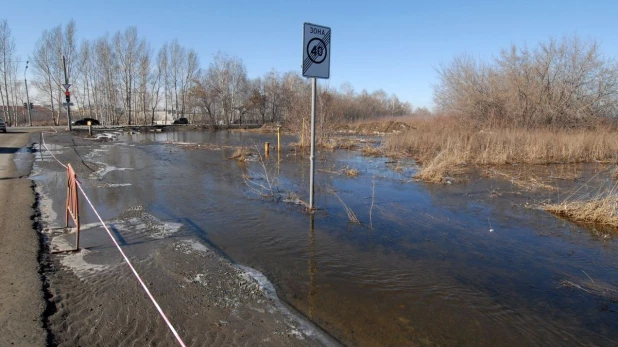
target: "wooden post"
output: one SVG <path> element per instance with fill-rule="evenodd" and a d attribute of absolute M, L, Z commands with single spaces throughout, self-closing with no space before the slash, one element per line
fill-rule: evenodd
<path fill-rule="evenodd" d="M 264 146 L 265 156 L 268 157 L 269 153 L 269 142 L 265 142 Z"/>
<path fill-rule="evenodd" d="M 277 134 L 278 136 L 278 140 L 277 151 L 280 152 L 281 148 L 280 139 L 280 135 L 281 125 L 280 127 L 279 125 Z"/>

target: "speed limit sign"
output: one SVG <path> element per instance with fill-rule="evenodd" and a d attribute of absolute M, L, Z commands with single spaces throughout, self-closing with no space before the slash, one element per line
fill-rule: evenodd
<path fill-rule="evenodd" d="M 302 75 L 305 77 L 312 77 L 328 79 L 330 75 L 330 52 L 331 32 L 331 28 L 308 23 L 304 23 L 303 48 L 303 56 Z"/>

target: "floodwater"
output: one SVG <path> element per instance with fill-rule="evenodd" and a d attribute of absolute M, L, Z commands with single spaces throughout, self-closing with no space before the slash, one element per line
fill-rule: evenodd
<path fill-rule="evenodd" d="M 618 343 L 618 248 L 612 234 L 584 228 L 557 218 L 535 207 L 542 199 L 555 198 L 559 192 L 524 193 L 510 182 L 485 178 L 461 184 L 435 185 L 412 181 L 414 163 L 391 163 L 389 159 L 361 157 L 358 151 L 319 152 L 316 165 L 316 204 L 319 209 L 312 217 L 303 207 L 289 202 L 299 198 L 308 202 L 309 158 L 284 148 L 280 155 L 274 150 L 269 158 L 242 163 L 228 158 L 240 144 L 262 150 L 265 140 L 276 144 L 276 135 L 235 132 L 183 132 L 123 135 L 118 142 L 96 143 L 82 159 L 87 163 L 96 163 L 87 178 L 93 182 L 86 191 L 106 219 L 113 219 L 128 208 L 142 206 L 157 219 L 179 227 L 184 235 L 191 234 L 218 250 L 237 263 L 260 271 L 273 283 L 280 298 L 345 344 L 365 346 L 388 345 L 544 345 L 549 346 L 582 345 L 608 346 Z M 604 181 L 595 169 L 584 168 L 581 181 L 564 183 L 563 195 L 581 183 L 593 186 L 588 178 Z M 64 189 L 64 181 L 51 174 L 35 177 L 49 191 Z M 209 145 L 208 149 L 188 149 L 170 142 Z M 358 170 L 360 175 L 352 179 L 341 172 L 344 167 Z M 82 223 L 96 222 L 91 212 L 84 209 Z M 345 206 L 355 214 L 361 224 L 351 223 Z M 284 136 L 284 145 L 295 140 Z M 176 237 L 172 234 L 165 239 L 171 242 Z"/>

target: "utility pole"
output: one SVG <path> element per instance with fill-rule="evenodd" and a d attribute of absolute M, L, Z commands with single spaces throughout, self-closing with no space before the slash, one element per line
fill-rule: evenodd
<path fill-rule="evenodd" d="M 65 91 L 66 99 L 67 115 L 68 123 L 68 127 L 69 131 L 72 131 L 72 125 L 70 109 L 70 94 L 69 90 L 68 90 L 70 86 L 67 74 L 65 58 L 65 56 L 63 56 L 63 64 L 65 80 L 65 84 L 66 92 Z"/>
<path fill-rule="evenodd" d="M 24 72 L 25 87 L 27 96 L 27 104 L 28 114 L 29 126 L 32 127 L 31 107 L 31 105 L 29 101 L 29 96 L 27 83 L 26 72 L 28 68 L 28 66 L 29 60 L 28 62 L 27 60 L 26 65 Z"/>

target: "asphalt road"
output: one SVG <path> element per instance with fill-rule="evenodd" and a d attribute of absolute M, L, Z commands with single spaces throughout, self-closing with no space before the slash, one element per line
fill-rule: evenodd
<path fill-rule="evenodd" d="M 15 154 L 19 149 L 29 145 L 31 137 L 36 140 L 35 129 L 9 128 L 7 133 L 0 133 L 0 346 L 45 346 L 47 333 L 43 325 L 43 315 L 45 304 L 41 279 L 38 271 L 39 237 L 31 219 L 34 213 L 33 207 L 35 199 L 30 180 L 26 177 L 19 177 L 29 174 L 17 168 L 13 159 Z"/>

